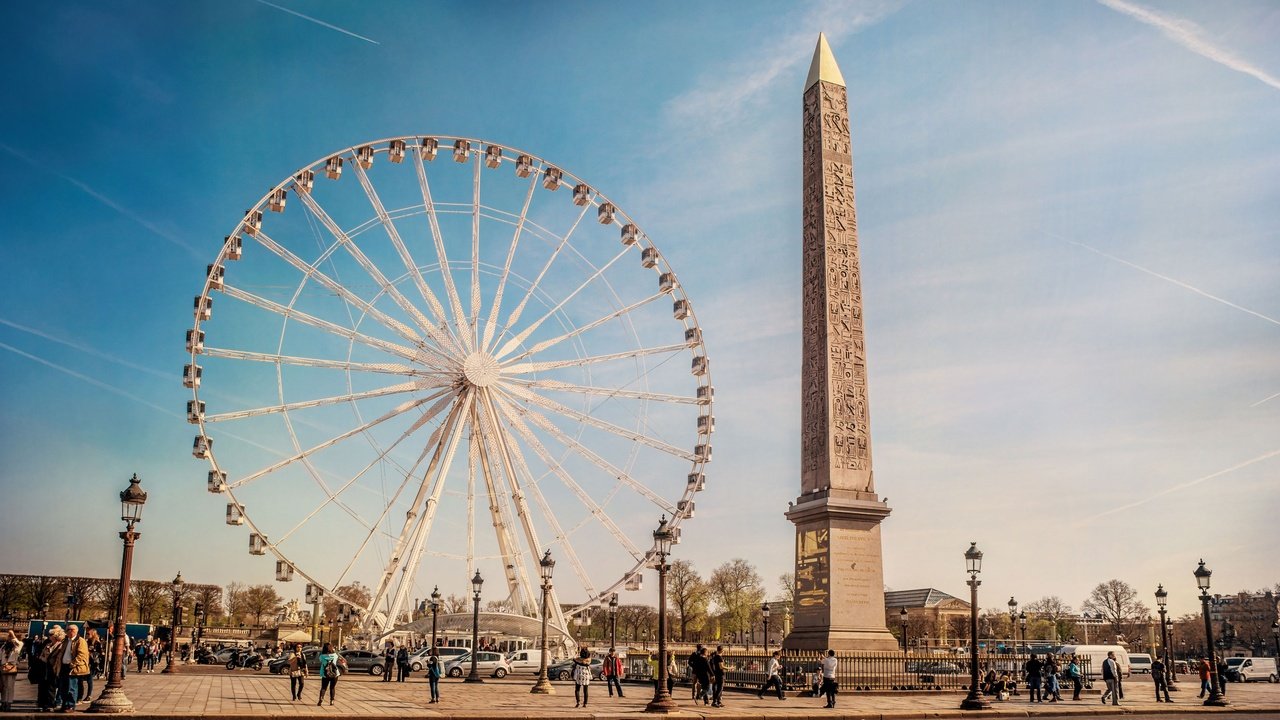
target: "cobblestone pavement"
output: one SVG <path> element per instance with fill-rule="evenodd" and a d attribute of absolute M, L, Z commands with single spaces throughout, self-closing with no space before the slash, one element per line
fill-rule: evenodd
<path fill-rule="evenodd" d="M 448 678 L 441 683 L 441 704 L 428 705 L 427 684 L 420 675 L 404 683 L 386 683 L 368 676 L 344 676 L 338 683 L 335 705 L 315 706 L 320 683 L 315 676 L 307 678 L 303 702 L 291 702 L 288 678 L 267 673 L 190 667 L 178 675 L 129 673 L 124 687 L 135 706 L 135 716 L 152 718 L 239 717 L 293 716 L 303 718 L 340 716 L 447 717 L 473 720 L 494 719 L 637 716 L 652 696 L 652 685 L 627 684 L 625 698 L 610 698 L 603 682 L 592 682 L 588 708 L 574 708 L 573 685 L 556 681 L 556 696 L 530 695 L 533 678 L 524 676 L 487 680 L 482 686 Z M 1127 698 L 1121 707 L 1102 706 L 1096 693 L 1076 702 L 1029 704 L 1022 698 L 995 704 L 990 712 L 962 712 L 958 708 L 964 694 L 840 694 L 836 710 L 823 709 L 823 700 L 790 694 L 784 702 L 770 696 L 760 699 L 750 692 L 726 692 L 724 709 L 693 704 L 688 687 L 675 688 L 681 717 L 730 718 L 844 718 L 1019 717 L 1089 716 L 1118 713 L 1139 716 L 1191 711 L 1280 713 L 1280 684 L 1230 685 L 1229 708 L 1204 708 L 1196 697 L 1197 684 L 1182 683 L 1173 704 L 1155 703 L 1149 682 L 1137 678 L 1126 684 Z M 17 712 L 34 714 L 34 687 L 19 676 Z M 96 681 L 95 697 L 105 682 Z"/>

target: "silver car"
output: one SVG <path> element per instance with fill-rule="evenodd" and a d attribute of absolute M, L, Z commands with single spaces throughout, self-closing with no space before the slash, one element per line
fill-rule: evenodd
<path fill-rule="evenodd" d="M 510 671 L 510 664 L 502 653 L 481 651 L 476 654 L 476 663 L 477 671 L 482 674 L 488 674 L 496 678 L 504 678 Z M 470 673 L 471 663 L 471 652 L 446 661 L 444 668 L 445 674 L 450 677 L 458 678 Z"/>

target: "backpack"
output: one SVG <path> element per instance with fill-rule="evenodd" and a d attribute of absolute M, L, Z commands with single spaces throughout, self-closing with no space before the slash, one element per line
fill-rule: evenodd
<path fill-rule="evenodd" d="M 324 670 L 323 677 L 327 679 L 337 679 L 340 675 L 339 664 L 340 656 L 335 655 L 326 665 Z"/>

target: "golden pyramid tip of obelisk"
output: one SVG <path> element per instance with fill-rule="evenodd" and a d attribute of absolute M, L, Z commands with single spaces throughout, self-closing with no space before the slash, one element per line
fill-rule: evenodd
<path fill-rule="evenodd" d="M 805 85 L 805 91 L 818 81 L 832 83 L 844 87 L 845 81 L 833 55 L 824 33 L 820 33 Z"/>

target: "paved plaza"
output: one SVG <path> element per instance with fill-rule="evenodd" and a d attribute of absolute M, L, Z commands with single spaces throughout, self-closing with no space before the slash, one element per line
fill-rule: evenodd
<path fill-rule="evenodd" d="M 126 692 L 135 705 L 135 715 L 148 718 L 362 716 L 488 718 L 531 718 L 644 716 L 643 709 L 652 694 L 652 685 L 629 684 L 624 699 L 610 698 L 603 683 L 592 682 L 590 706 L 575 709 L 572 684 L 557 682 L 555 696 L 531 695 L 532 677 L 510 677 L 477 685 L 451 679 L 441 682 L 441 704 L 427 705 L 427 682 L 420 676 L 403 683 L 383 683 L 369 676 L 346 676 L 339 681 L 336 703 L 317 707 L 318 677 L 307 678 L 305 702 L 290 702 L 288 677 L 261 672 L 233 672 L 200 666 L 178 675 L 130 674 L 126 680 Z M 675 694 L 683 717 L 730 718 L 776 717 L 793 719 L 814 717 L 871 718 L 1086 716 L 1120 713 L 1133 716 L 1193 712 L 1280 713 L 1280 684 L 1230 685 L 1230 708 L 1204 708 L 1196 698 L 1197 683 L 1184 683 L 1173 704 L 1155 703 L 1147 678 L 1135 678 L 1126 685 L 1126 702 L 1118 708 L 1101 705 L 1096 692 L 1079 701 L 1031 705 L 1022 698 L 994 704 L 992 710 L 976 713 L 957 710 L 963 694 L 841 694 L 835 711 L 822 708 L 823 700 L 789 694 L 785 701 L 744 692 L 726 692 L 724 709 L 693 704 L 688 687 L 677 687 Z M 21 682 L 15 711 L 34 715 L 34 686 Z"/>

